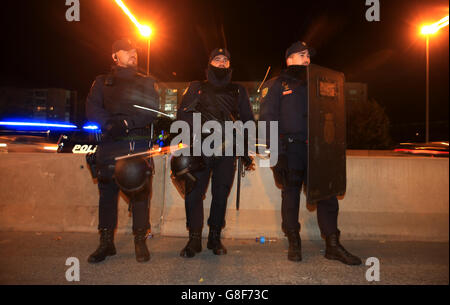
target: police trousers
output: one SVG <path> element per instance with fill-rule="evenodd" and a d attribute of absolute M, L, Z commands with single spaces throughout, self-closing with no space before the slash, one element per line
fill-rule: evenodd
<path fill-rule="evenodd" d="M 203 200 L 204 199 L 210 178 L 212 186 L 212 198 L 209 218 L 208 219 L 208 224 L 210 227 L 223 228 L 225 225 L 225 217 L 227 205 L 227 200 L 233 183 L 236 166 L 236 157 L 222 156 L 224 157 L 204 157 L 205 169 L 193 173 L 197 181 L 192 191 L 185 196 L 186 226 L 191 230 L 202 230 L 204 221 Z"/>
<path fill-rule="evenodd" d="M 286 177 L 287 180 L 281 188 L 282 206 L 281 205 L 282 223 L 282 228 L 284 232 L 291 231 L 300 231 L 299 214 L 300 200 L 300 196 L 303 184 L 307 183 L 306 179 L 307 175 L 307 144 L 303 143 L 294 143 L 287 146 L 281 151 L 279 156 L 280 166 L 284 168 L 287 172 Z M 327 236 L 338 232 L 337 222 L 339 206 L 336 196 L 331 197 L 317 202 L 317 218 L 319 227 L 322 234 Z M 278 165 L 272 168 L 275 177 Z"/>
<path fill-rule="evenodd" d="M 110 141 L 100 143 L 97 150 L 96 162 L 98 173 L 98 187 L 100 195 L 99 200 L 99 218 L 98 229 L 109 229 L 113 230 L 117 227 L 118 215 L 118 199 L 120 189 L 113 179 L 115 161 L 115 157 L 128 154 L 130 151 L 130 141 Z M 151 191 L 151 185 L 147 185 L 144 190 L 137 195 L 130 197 L 126 196 L 129 201 L 133 219 L 133 231 L 143 229 L 150 229 L 149 212 L 149 203 Z M 145 140 L 134 141 L 134 152 L 144 151 L 149 148 L 149 141 Z"/>

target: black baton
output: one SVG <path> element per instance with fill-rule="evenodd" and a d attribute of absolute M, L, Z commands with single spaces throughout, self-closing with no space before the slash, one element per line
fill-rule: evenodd
<path fill-rule="evenodd" d="M 242 172 L 242 162 L 240 157 L 238 157 L 238 175 L 236 197 L 236 209 L 239 210 L 240 200 L 240 188 Z"/>

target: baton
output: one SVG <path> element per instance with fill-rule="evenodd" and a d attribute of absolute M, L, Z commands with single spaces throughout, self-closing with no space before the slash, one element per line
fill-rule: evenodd
<path fill-rule="evenodd" d="M 148 158 L 161 155 L 168 154 L 187 147 L 187 145 L 179 143 L 182 145 L 164 147 L 160 148 L 154 149 L 153 148 L 145 151 L 131 154 L 124 155 L 116 157 L 115 158 L 116 161 L 123 159 L 126 159 L 138 157 Z"/>
<path fill-rule="evenodd" d="M 242 172 L 242 162 L 240 157 L 238 157 L 238 178 L 237 183 L 236 200 L 236 210 L 239 210 L 240 204 L 240 188 Z"/>
<path fill-rule="evenodd" d="M 145 110 L 150 111 L 152 111 L 165 116 L 171 118 L 173 118 L 173 115 L 169 115 L 165 113 L 149 108 L 137 105 L 133 105 L 134 107 Z"/>

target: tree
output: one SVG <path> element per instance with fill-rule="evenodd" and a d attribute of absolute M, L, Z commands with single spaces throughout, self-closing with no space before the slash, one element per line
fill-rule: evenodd
<path fill-rule="evenodd" d="M 383 107 L 374 99 L 371 99 L 367 101 L 347 101 L 347 147 L 350 149 L 388 149 L 391 147 L 393 142 L 389 133 L 390 121 Z"/>

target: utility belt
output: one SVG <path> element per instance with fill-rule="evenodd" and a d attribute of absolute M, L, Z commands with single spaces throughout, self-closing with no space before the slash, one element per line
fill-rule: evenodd
<path fill-rule="evenodd" d="M 222 157 L 226 156 L 226 152 L 230 150 L 231 150 L 235 153 L 232 155 L 236 157 L 237 150 L 236 143 L 237 140 L 235 134 L 232 138 L 228 139 L 227 139 L 225 134 L 222 134 L 222 136 L 218 144 L 216 141 L 211 141 L 210 144 L 211 145 L 209 148 L 216 150 L 214 151 L 221 150 L 221 156 L 218 156 L 214 155 L 210 157 Z M 201 132 L 200 136 L 196 136 L 195 143 L 199 143 L 196 145 L 201 145 L 201 146 L 203 150 L 204 141 L 209 137 L 213 135 L 213 133 Z M 248 149 L 247 145 L 246 138 L 244 138 L 244 145 L 243 150 L 245 155 L 249 154 L 248 153 Z M 191 137 L 191 142 L 194 146 L 194 141 Z M 220 147 L 215 147 L 212 145 L 220 145 Z"/>
<path fill-rule="evenodd" d="M 126 135 L 112 138 L 113 141 L 129 141 L 146 140 L 150 140 L 152 135 L 151 132 L 151 128 L 149 127 L 143 127 L 141 128 L 134 128 L 129 130 Z M 108 134 L 102 134 L 102 140 L 111 139 Z"/>
<path fill-rule="evenodd" d="M 151 148 L 151 144 L 150 138 L 146 137 L 144 141 L 140 140 L 136 140 L 122 141 L 110 141 L 102 143 L 98 149 L 94 152 L 90 152 L 86 154 L 86 160 L 93 179 L 98 178 L 97 176 L 100 169 L 107 176 L 112 176 L 114 171 L 114 167 L 116 163 L 115 158 L 119 156 L 124 156 L 128 154 L 133 154 L 144 153 Z M 151 157 L 149 163 L 153 162 Z"/>
<path fill-rule="evenodd" d="M 99 145 L 108 145 L 106 146 L 114 145 L 118 142 L 128 142 L 129 150 L 123 152 L 123 154 L 130 153 L 134 152 L 135 148 L 136 142 L 141 143 L 137 145 L 142 149 L 142 141 L 148 142 L 148 148 L 145 149 L 151 148 L 152 144 L 152 136 L 150 127 L 144 127 L 142 128 L 134 128 L 128 131 L 127 135 L 112 138 L 111 136 L 106 133 L 102 133 L 101 138 Z M 97 167 L 97 159 L 99 151 L 98 152 L 98 148 L 94 153 L 88 153 L 86 156 L 86 160 L 93 179 L 98 178 L 97 175 L 98 168 Z M 115 151 L 115 149 L 106 149 L 111 151 Z M 102 160 L 106 157 L 103 155 Z M 124 150 L 121 147 L 120 150 Z"/>

